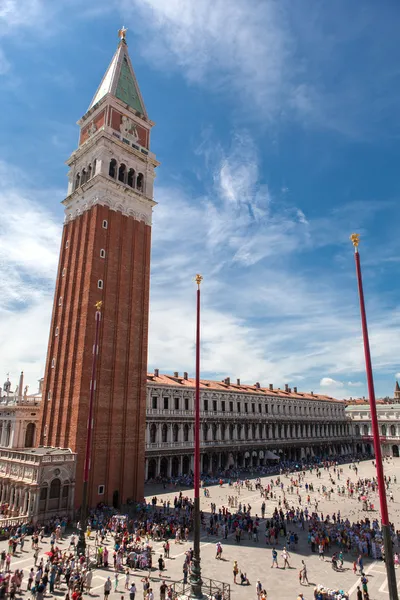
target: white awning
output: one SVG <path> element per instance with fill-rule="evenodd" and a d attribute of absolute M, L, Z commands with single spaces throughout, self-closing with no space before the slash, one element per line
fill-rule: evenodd
<path fill-rule="evenodd" d="M 274 453 L 268 450 L 267 450 L 265 454 L 265 458 L 269 460 L 280 460 L 280 457 L 278 456 Z"/>

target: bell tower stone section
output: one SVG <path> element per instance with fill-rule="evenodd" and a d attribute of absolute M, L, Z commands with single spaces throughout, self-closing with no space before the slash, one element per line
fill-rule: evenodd
<path fill-rule="evenodd" d="M 150 134 L 153 123 L 149 120 L 131 63 L 125 38 L 126 30 L 121 29 L 118 48 L 86 113 L 78 123 L 80 130 L 79 145 L 67 162 L 69 169 L 68 195 L 64 201 L 65 215 L 47 357 L 43 393 L 40 444 L 45 446 L 68 447 L 77 453 L 75 506 L 80 506 L 81 500 L 95 327 L 95 303 L 102 301 L 100 332 L 96 372 L 93 429 L 88 499 L 90 507 L 102 502 L 116 507 L 130 499 L 141 500 L 143 496 L 144 474 L 146 381 L 147 361 L 151 230 L 155 168 L 159 165 L 150 149 Z"/>

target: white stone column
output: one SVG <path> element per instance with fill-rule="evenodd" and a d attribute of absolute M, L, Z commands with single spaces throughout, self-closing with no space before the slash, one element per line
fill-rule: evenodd
<path fill-rule="evenodd" d="M 149 461 L 146 457 L 145 462 L 145 480 L 149 479 L 148 478 L 148 473 Z"/>
<path fill-rule="evenodd" d="M 2 427 L 1 440 L 0 444 L 3 448 L 5 446 L 6 432 L 7 423 L 4 419 L 2 422 Z"/>
<path fill-rule="evenodd" d="M 9 447 L 11 448 L 13 447 L 14 439 L 15 429 L 16 425 L 15 421 L 12 421 L 11 423 L 11 427 L 10 440 Z"/>

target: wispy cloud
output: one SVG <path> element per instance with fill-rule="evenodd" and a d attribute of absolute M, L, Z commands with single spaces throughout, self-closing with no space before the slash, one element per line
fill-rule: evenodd
<path fill-rule="evenodd" d="M 366 137 L 367 133 L 383 134 L 382 129 L 378 127 L 398 104 L 400 91 L 400 72 L 391 66 L 390 57 L 397 56 L 395 24 L 399 15 L 396 7 L 382 11 L 373 3 L 367 3 L 361 12 L 345 1 L 333 4 L 323 2 L 316 8 L 314 3 L 307 0 L 296 5 L 286 0 L 253 0 L 250 11 L 247 0 L 231 0 L 228 11 L 225 0 L 199 0 L 195 3 L 178 0 L 122 0 L 121 11 L 137 34 L 143 37 L 143 55 L 162 71 L 180 71 L 190 83 L 201 85 L 217 93 L 224 93 L 240 110 L 240 120 L 256 118 L 271 125 L 296 121 L 353 137 Z M 394 122 L 387 135 L 398 135 L 398 128 Z"/>
<path fill-rule="evenodd" d="M 0 324 L 4 342 L 0 349 L 0 364 L 4 372 L 10 371 L 14 378 L 24 368 L 27 380 L 32 386 L 43 373 L 46 349 L 61 232 L 61 226 L 55 220 L 53 215 L 43 208 L 44 193 L 39 190 L 35 191 L 23 177 L 21 172 L 7 164 L 0 162 L 0 209 L 2 216 L 2 226 L 0 236 L 0 276 L 2 283 L 2 299 L 0 309 Z M 56 190 L 48 190 L 48 194 L 54 197 L 60 196 Z"/>
<path fill-rule="evenodd" d="M 277 386 L 296 383 L 307 389 L 344 396 L 352 394 L 353 387 L 363 390 L 361 381 L 364 365 L 354 273 L 332 267 L 329 257 L 323 268 L 303 266 L 299 258 L 302 252 L 318 252 L 323 241 L 307 234 L 316 224 L 301 208 L 286 201 L 277 201 L 260 174 L 257 149 L 247 133 L 233 134 L 233 143 L 227 149 L 220 146 L 211 176 L 206 159 L 203 172 L 198 171 L 205 190 L 202 196 L 193 197 L 180 184 L 157 187 L 153 232 L 149 358 L 150 366 L 170 371 L 193 371 L 194 357 L 195 272 L 204 274 L 202 325 L 202 369 L 204 374 L 220 378 L 229 375 L 250 382 L 273 383 Z M 29 370 L 22 362 L 29 359 L 36 369 L 35 378 L 43 371 L 54 281 L 61 227 L 39 203 L 40 194 L 28 188 L 18 172 L 13 172 L 9 165 L 1 165 L 0 205 L 4 221 L 9 224 L 2 234 L 2 255 L 0 277 L 8 284 L 0 317 L 12 341 L 0 356 L 0 364 L 14 371 Z M 371 346 L 376 373 L 394 373 L 398 366 L 396 362 L 400 313 L 397 307 L 386 305 L 370 291 L 374 309 L 369 316 Z M 33 329 L 35 338 L 27 344 L 25 332 Z M 332 243 L 340 250 L 343 241 L 339 238 Z M 335 215 L 331 215 L 331 229 L 336 227 Z"/>

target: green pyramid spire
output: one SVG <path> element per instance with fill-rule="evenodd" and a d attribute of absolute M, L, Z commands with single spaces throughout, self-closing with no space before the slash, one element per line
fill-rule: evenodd
<path fill-rule="evenodd" d="M 115 96 L 135 110 L 143 114 L 145 114 L 139 95 L 133 75 L 128 62 L 127 56 L 125 54 L 121 64 L 119 77 L 116 89 Z"/>

